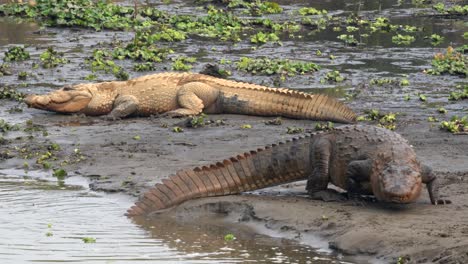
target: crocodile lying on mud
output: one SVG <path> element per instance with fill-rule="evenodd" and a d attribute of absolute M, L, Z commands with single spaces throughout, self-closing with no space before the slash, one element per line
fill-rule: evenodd
<path fill-rule="evenodd" d="M 422 188 L 422 183 L 426 183 L 432 204 L 440 204 L 451 203 L 447 200 L 439 199 L 437 180 L 429 167 L 420 164 L 413 149 L 405 139 L 398 134 L 389 130 L 373 126 L 357 125 L 340 126 L 331 131 L 316 133 L 245 153 L 202 168 L 182 170 L 157 184 L 142 196 L 138 202 L 127 211 L 128 216 L 143 215 L 177 205 L 187 200 L 204 197 L 234 194 L 307 179 L 307 190 L 311 196 L 327 195 L 333 192 L 326 189 L 329 182 L 348 191 L 347 193 L 373 195 L 380 201 L 400 203 L 410 203 L 418 198 Z"/>
<path fill-rule="evenodd" d="M 189 73 L 161 73 L 139 77 L 126 81 L 119 81 L 83 84 L 68 86 L 44 95 L 30 95 L 24 100 L 30 107 L 62 113 L 81 113 L 93 116 L 106 115 L 111 118 L 121 118 L 133 115 L 146 116 L 161 114 L 172 116 L 183 116 L 196 115 L 202 112 L 209 113 L 224 113 L 266 116 L 280 116 L 301 119 L 326 120 L 347 123 L 353 122 L 356 117 L 355 113 L 346 106 L 335 99 L 321 94 L 308 94 L 292 90 L 272 88 L 258 85 L 227 80 L 201 74 Z"/>

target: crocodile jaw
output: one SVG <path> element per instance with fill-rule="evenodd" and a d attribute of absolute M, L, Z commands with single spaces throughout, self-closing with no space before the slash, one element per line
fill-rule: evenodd
<path fill-rule="evenodd" d="M 92 98 L 92 95 L 90 91 L 86 89 L 76 89 L 72 87 L 64 87 L 64 88 L 54 91 L 48 94 L 42 95 L 28 95 L 25 99 L 25 103 L 30 107 L 44 110 L 57 112 L 64 113 L 76 113 L 81 111 L 87 107 Z"/>
<path fill-rule="evenodd" d="M 373 174 L 371 178 L 372 189 L 374 194 L 378 200 L 383 201 L 397 203 L 410 203 L 416 200 L 420 195 L 422 187 L 422 181 L 420 169 L 413 166 L 408 166 L 397 164 L 388 164 L 384 169 Z"/>

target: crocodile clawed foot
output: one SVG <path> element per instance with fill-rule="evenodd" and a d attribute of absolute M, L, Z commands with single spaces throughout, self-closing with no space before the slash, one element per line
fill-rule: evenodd
<path fill-rule="evenodd" d="M 116 121 L 122 119 L 113 115 L 102 115 L 104 116 L 99 116 L 99 119 L 107 121 Z"/>
<path fill-rule="evenodd" d="M 344 201 L 348 200 L 346 196 L 343 194 L 335 190 L 329 189 L 320 191 L 313 192 L 309 192 L 309 195 L 311 199 L 316 200 L 321 200 L 326 202 L 337 201 Z"/>
<path fill-rule="evenodd" d="M 187 115 L 182 114 L 176 111 L 168 111 L 170 112 L 166 112 L 158 115 L 158 117 L 163 118 L 180 118 L 187 117 Z"/>
<path fill-rule="evenodd" d="M 452 200 L 441 199 L 439 199 L 435 201 L 431 204 L 436 205 L 445 205 L 453 203 L 450 201 Z"/>

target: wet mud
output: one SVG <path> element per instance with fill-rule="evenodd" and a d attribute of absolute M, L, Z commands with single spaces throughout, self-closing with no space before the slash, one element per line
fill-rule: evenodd
<path fill-rule="evenodd" d="M 199 58 L 192 71 L 201 71 L 207 63 L 215 63 L 222 59 L 235 61 L 244 56 L 255 57 L 262 56 L 315 61 L 324 68 L 314 74 L 288 77 L 280 86 L 306 91 L 327 93 L 340 98 L 360 115 L 370 109 L 377 109 L 384 113 L 397 113 L 396 129 L 413 145 L 421 161 L 431 166 L 440 179 L 442 198 L 453 200 L 451 205 L 432 206 L 425 191 L 416 203 L 407 205 L 382 204 L 366 200 L 354 200 L 342 202 L 321 202 L 307 199 L 303 181 L 246 194 L 189 201 L 150 219 L 134 219 L 135 223 L 146 229 L 155 237 L 165 236 L 157 225 L 158 219 L 166 218 L 181 224 L 175 232 L 193 232 L 193 237 L 200 237 L 194 222 L 217 226 L 210 221 L 218 219 L 239 234 L 253 233 L 285 237 L 347 256 L 355 263 L 468 263 L 468 135 L 456 135 L 440 130 L 437 123 L 428 122 L 429 116 L 444 120 L 454 115 L 468 115 L 467 100 L 447 101 L 448 95 L 459 84 L 466 84 L 466 79 L 448 75 L 434 76 L 425 74 L 435 53 L 444 51 L 447 45 L 460 45 L 466 42 L 461 36 L 467 30 L 466 17 L 451 19 L 427 15 L 414 15 L 429 9 L 406 2 L 396 7 L 394 1 L 368 1 L 361 5 L 356 1 L 344 1 L 339 5 L 334 1 L 317 6 L 339 14 L 359 10 L 363 16 L 390 16 L 393 23 L 424 26 L 423 35 L 437 33 L 445 36 L 445 42 L 436 48 L 421 38 L 411 45 L 402 47 L 391 44 L 391 35 L 385 34 L 362 39 L 366 46 L 350 47 L 337 40 L 338 33 L 331 30 L 310 33 L 299 39 L 284 39 L 282 46 L 268 44 L 253 50 L 244 41 L 235 46 L 198 39 L 172 45 L 176 53 Z M 224 120 L 223 125 L 209 125 L 198 129 L 184 128 L 184 133 L 174 133 L 171 128 L 182 125 L 183 120 L 163 118 L 131 118 L 114 121 L 76 115 L 60 115 L 27 108 L 16 102 L 0 99 L 0 119 L 23 126 L 29 120 L 41 128 L 34 132 L 12 131 L 2 136 L 8 141 L 0 143 L 0 149 L 10 151 L 0 156 L 0 169 L 16 169 L 20 171 L 44 171 L 20 150 L 27 148 L 27 153 L 40 152 L 53 141 L 61 146 L 52 165 L 63 167 L 70 177 L 81 176 L 89 179 L 92 191 L 123 192 L 133 199 L 178 169 L 204 165 L 295 136 L 286 133 L 288 127 L 300 127 L 308 131 L 314 130 L 316 122 L 284 119 L 280 126 L 265 125 L 264 121 L 272 118 L 231 115 L 209 115 L 213 121 Z M 27 44 L 32 57 L 36 58 L 49 45 L 62 52 L 71 62 L 58 69 L 38 69 L 24 82 L 17 79 L 17 72 L 31 69 L 31 61 L 12 64 L 14 75 L 0 77 L 1 84 L 17 87 L 26 93 L 43 93 L 66 84 L 83 82 L 90 71 L 83 66 L 83 59 L 90 56 L 96 44 L 114 38 L 125 41 L 132 39 L 130 32 L 98 32 L 83 29 L 43 28 L 33 22 L 19 22 L 10 18 L 0 17 L 0 54 L 13 44 Z M 231 79 L 273 86 L 279 80 L 270 76 L 254 76 L 229 68 L 232 72 Z M 167 5 L 159 4 L 162 10 L 171 10 L 176 6 L 178 13 L 192 13 L 194 7 L 184 1 L 174 1 Z M 382 86 L 368 84 L 374 78 L 409 79 L 410 85 L 387 84 Z M 338 70 L 346 79 L 341 83 L 320 82 L 328 70 Z M 309 1 L 279 1 L 288 10 L 293 10 Z M 111 80 L 114 76 L 98 73 L 96 81 Z M 161 63 L 155 71 L 170 69 L 167 63 Z M 450 112 L 445 116 L 436 111 L 442 106 Z M 131 68 L 131 62 L 121 61 L 122 67 Z M 418 99 L 420 93 L 428 97 L 426 103 Z M 131 77 L 149 73 L 131 72 Z M 17 107 L 23 108 L 22 112 L 8 111 Z M 250 124 L 252 129 L 241 129 L 243 124 Z M 317 49 L 325 56 L 316 56 Z M 227 233 L 224 228 L 216 234 Z M 42 128 L 48 131 L 45 137 Z M 239 229 L 252 228 L 245 232 Z"/>

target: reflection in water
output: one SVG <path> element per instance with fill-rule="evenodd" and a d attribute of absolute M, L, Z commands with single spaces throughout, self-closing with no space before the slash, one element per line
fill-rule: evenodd
<path fill-rule="evenodd" d="M 41 43 L 37 35 L 32 33 L 39 30 L 39 26 L 36 22 L 10 18 L 6 17 L 0 17 L 0 46 L 11 44 L 36 44 Z"/>
<path fill-rule="evenodd" d="M 142 217 L 135 217 L 133 222 L 150 231 L 151 237 L 162 239 L 167 241 L 167 246 L 190 255 L 202 252 L 207 255 L 204 259 L 221 260 L 225 260 L 231 262 L 251 262 L 253 261 L 267 263 L 331 263 L 332 258 L 325 256 L 318 256 L 314 249 L 301 245 L 294 241 L 286 239 L 273 239 L 267 236 L 258 234 L 246 226 L 235 224 L 230 225 L 223 223 L 224 217 L 210 214 L 209 216 L 199 219 L 197 216 L 196 221 L 178 221 L 172 218 L 165 218 L 160 215 L 156 219 L 149 220 Z M 231 241 L 224 241 L 225 234 L 235 234 L 236 239 Z"/>
<path fill-rule="evenodd" d="M 107 195 L 96 193 L 80 187 L 59 184 L 52 182 L 5 176 L 0 176 L 0 258 L 2 263 L 47 262 L 126 263 L 142 262 L 155 263 L 227 263 L 248 262 L 281 263 L 305 263 L 309 260 L 315 263 L 332 263 L 329 257 L 314 261 L 314 249 L 300 245 L 290 240 L 278 239 L 257 235 L 237 227 L 229 227 L 209 221 L 198 224 L 181 224 L 160 219 L 150 222 L 143 219 L 134 219 L 136 225 L 122 214 L 131 204 L 128 197 L 119 195 Z M 224 236 L 228 233 L 234 233 L 238 239 L 225 243 Z M 85 237 L 96 238 L 96 243 L 86 244 L 81 240 Z M 147 232 L 137 226 L 142 226 Z"/>

